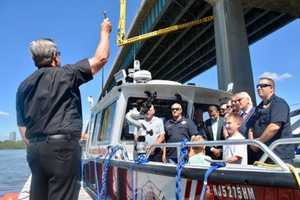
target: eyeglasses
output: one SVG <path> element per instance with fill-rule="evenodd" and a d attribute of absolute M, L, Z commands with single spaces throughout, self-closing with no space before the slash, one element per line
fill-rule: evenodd
<path fill-rule="evenodd" d="M 244 98 L 240 98 L 235 101 L 237 102 L 242 102 L 240 101 Z"/>
<path fill-rule="evenodd" d="M 181 109 L 179 108 L 171 108 L 172 113 L 174 111 L 179 111 Z"/>
<path fill-rule="evenodd" d="M 269 84 L 257 84 L 256 86 L 257 90 L 259 88 L 271 87 L 273 85 Z"/>

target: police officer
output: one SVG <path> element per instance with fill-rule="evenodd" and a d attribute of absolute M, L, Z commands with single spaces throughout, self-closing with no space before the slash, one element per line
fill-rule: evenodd
<path fill-rule="evenodd" d="M 255 112 L 253 116 L 250 120 L 252 120 L 252 125 L 249 131 L 248 135 L 249 139 L 256 139 L 267 145 L 269 145 L 273 142 L 278 139 L 284 138 L 288 138 L 292 137 L 291 132 L 290 122 L 290 118 L 289 114 L 290 110 L 288 105 L 285 100 L 275 95 L 275 84 L 273 79 L 266 77 L 261 77 L 257 86 L 257 91 L 262 101 L 257 107 Z M 294 145 L 279 145 L 274 151 L 282 160 L 288 163 L 292 163 L 294 156 Z M 256 146 L 250 146 L 251 150 L 252 150 L 249 155 L 249 162 L 252 163 L 256 160 L 260 160 L 259 159 L 262 153 Z"/>
<path fill-rule="evenodd" d="M 18 89 L 16 106 L 17 112 L 17 121 L 21 135 L 27 147 L 27 160 L 32 173 L 32 177 L 30 193 L 30 199 L 35 200 L 59 200 L 57 199 L 71 200 L 78 199 L 80 184 L 80 167 L 81 151 L 79 141 L 82 128 L 82 113 L 79 86 L 91 80 L 96 73 L 102 68 L 107 61 L 109 56 L 109 38 L 111 30 L 111 25 L 110 20 L 106 19 L 102 22 L 100 34 L 101 39 L 98 44 L 94 56 L 89 59 L 84 59 L 74 64 L 67 65 L 60 67 L 61 63 L 60 52 L 55 42 L 50 39 L 39 39 L 31 42 L 30 49 L 34 63 L 38 69 L 26 79 L 21 84 Z"/>
<path fill-rule="evenodd" d="M 197 135 L 198 133 L 197 128 L 194 122 L 191 120 L 182 116 L 182 108 L 181 104 L 177 103 L 173 103 L 171 107 L 172 118 L 168 120 L 165 124 L 165 141 L 168 143 L 180 142 L 186 138 L 189 142 L 190 140 L 192 135 Z M 162 161 L 166 162 L 177 163 L 178 159 L 177 158 L 177 153 L 176 148 L 168 148 L 166 152 L 164 149 Z"/>

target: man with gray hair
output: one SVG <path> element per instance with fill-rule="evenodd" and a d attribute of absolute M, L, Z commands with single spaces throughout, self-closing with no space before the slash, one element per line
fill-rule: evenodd
<path fill-rule="evenodd" d="M 240 131 L 242 135 L 246 138 L 248 138 L 248 131 L 250 124 L 249 125 L 249 120 L 255 111 L 255 109 L 253 106 L 253 104 L 250 96 L 247 92 L 243 91 L 236 94 L 236 103 L 239 105 L 241 118 L 242 118 L 242 122 L 240 127 Z"/>
<path fill-rule="evenodd" d="M 17 111 L 17 121 L 21 135 L 27 147 L 27 160 L 32 173 L 32 177 L 30 195 L 30 200 L 55 200 L 59 199 L 70 200 L 78 199 L 80 184 L 80 166 L 81 152 L 79 141 L 82 128 L 82 112 L 79 86 L 91 80 L 96 73 L 102 68 L 107 61 L 109 56 L 109 38 L 112 27 L 109 19 L 104 19 L 101 26 L 100 39 L 94 55 L 89 59 L 84 59 L 74 64 L 71 64 L 61 67 L 61 61 L 59 49 L 54 41 L 50 39 L 39 39 L 30 43 L 30 50 L 34 63 L 38 69 L 20 84 L 17 93 L 16 109 Z"/>

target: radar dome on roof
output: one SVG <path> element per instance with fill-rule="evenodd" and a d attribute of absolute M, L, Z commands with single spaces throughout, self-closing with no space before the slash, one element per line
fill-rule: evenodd
<path fill-rule="evenodd" d="M 142 70 L 134 72 L 133 77 L 134 82 L 139 83 L 144 83 L 150 81 L 152 78 L 151 73 L 149 71 L 145 70 Z"/>

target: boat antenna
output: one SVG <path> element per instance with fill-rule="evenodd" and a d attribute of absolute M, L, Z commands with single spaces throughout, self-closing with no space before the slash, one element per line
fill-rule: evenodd
<path fill-rule="evenodd" d="M 133 48 L 134 60 L 136 60 L 136 51 L 135 42 L 133 45 Z"/>
<path fill-rule="evenodd" d="M 101 93 L 104 94 L 103 92 L 104 86 L 104 72 L 105 64 L 102 69 L 102 72 L 101 77 L 102 75 L 101 80 L 102 78 L 101 83 Z M 107 12 L 105 11 L 103 11 L 103 14 L 104 20 L 108 19 Z"/>
<path fill-rule="evenodd" d="M 102 81 L 101 85 L 102 83 L 101 89 L 103 94 L 104 84 L 104 67 L 103 65 L 102 72 L 102 77 L 101 78 L 102 80 L 101 83 Z"/>

